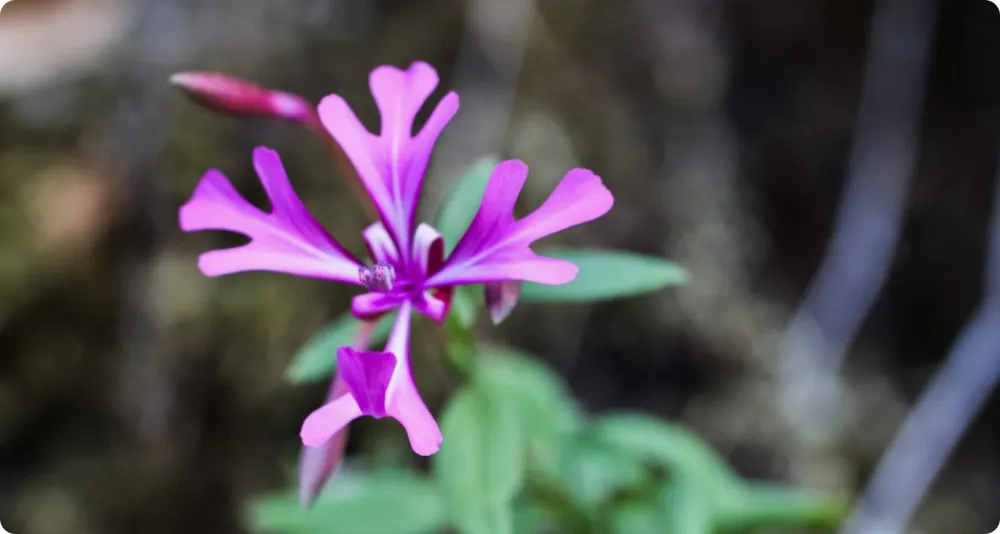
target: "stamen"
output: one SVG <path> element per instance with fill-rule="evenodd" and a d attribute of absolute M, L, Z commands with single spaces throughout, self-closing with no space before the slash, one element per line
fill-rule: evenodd
<path fill-rule="evenodd" d="M 384 261 L 380 261 L 371 267 L 363 266 L 359 266 L 359 282 L 370 290 L 377 291 L 391 291 L 396 277 L 394 269 L 391 265 Z"/>

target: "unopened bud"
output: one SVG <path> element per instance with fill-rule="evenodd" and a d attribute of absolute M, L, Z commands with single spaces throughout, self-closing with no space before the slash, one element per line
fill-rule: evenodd
<path fill-rule="evenodd" d="M 313 106 L 297 95 L 271 90 L 241 79 L 213 72 L 185 72 L 172 75 L 169 82 L 179 87 L 193 100 L 214 111 L 235 116 L 258 116 L 275 117 L 309 125 L 317 124 L 317 120 Z"/>
<path fill-rule="evenodd" d="M 485 303 L 494 324 L 499 324 L 507 318 L 515 307 L 520 297 L 523 283 L 515 280 L 508 280 L 499 282 L 489 282 L 484 284 Z"/>

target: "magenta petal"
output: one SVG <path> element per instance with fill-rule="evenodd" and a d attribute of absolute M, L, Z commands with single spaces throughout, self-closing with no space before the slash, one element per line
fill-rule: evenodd
<path fill-rule="evenodd" d="M 418 267 L 425 277 L 433 274 L 439 270 L 443 264 L 444 260 L 444 241 L 442 235 L 432 227 L 423 222 L 417 228 L 414 236 L 413 249 L 411 256 Z"/>
<path fill-rule="evenodd" d="M 271 271 L 334 280 L 359 285 L 357 268 L 361 263 L 338 244 L 310 214 L 292 189 L 277 153 L 264 147 L 254 150 L 254 164 L 274 210 L 269 214 L 253 206 L 241 196 L 223 174 L 217 171 L 209 171 L 200 182 L 190 200 L 179 211 L 180 228 L 185 231 L 212 230 L 225 230 L 243 234 L 251 238 L 251 242 L 239 247 L 207 252 L 200 257 L 199 266 L 205 275 L 214 276 L 246 271 Z"/>
<path fill-rule="evenodd" d="M 409 372 L 407 376 L 403 378 L 396 385 L 396 389 L 388 407 L 388 413 L 402 424 L 407 434 L 412 450 L 417 454 L 424 456 L 435 454 L 439 449 L 443 439 L 440 429 L 436 421 L 422 400 Z"/>
<path fill-rule="evenodd" d="M 367 227 L 363 232 L 363 237 L 368 251 L 374 262 L 387 262 L 391 264 L 399 264 L 401 260 L 397 251 L 396 246 L 392 239 L 381 222 L 376 222 Z"/>
<path fill-rule="evenodd" d="M 299 489 L 300 503 L 303 509 L 309 508 L 323 487 L 340 464 L 345 451 L 349 432 L 349 426 L 345 426 L 319 447 L 304 447 L 300 458 L 299 475 Z M 362 324 L 353 341 L 353 346 L 359 349 L 367 348 L 375 331 L 375 323 L 367 322 Z M 347 384 L 338 373 L 331 385 L 326 402 L 331 402 L 349 393 Z"/>
<path fill-rule="evenodd" d="M 438 75 L 431 66 L 422 62 L 415 62 L 406 71 L 389 66 L 383 66 L 374 70 L 370 77 L 370 87 L 381 115 L 381 128 L 378 136 L 371 134 L 358 119 L 343 98 L 337 95 L 329 95 L 319 104 L 319 112 L 322 123 L 343 149 L 353 164 L 381 215 L 387 230 L 402 252 L 409 252 L 412 227 L 421 186 L 431 152 L 438 136 L 458 109 L 458 96 L 452 92 L 442 99 L 418 134 L 412 135 L 415 116 L 438 84 Z"/>
<path fill-rule="evenodd" d="M 409 362 L 409 343 L 410 303 L 404 303 L 401 307 L 385 350 L 395 354 L 398 362 L 390 387 L 387 409 L 388 414 L 400 422 L 406 431 L 413 452 L 425 456 L 436 453 L 442 441 L 442 436 L 438 425 L 422 399 L 413 380 Z"/>
<path fill-rule="evenodd" d="M 386 416 L 386 391 L 396 366 L 396 357 L 389 353 L 358 351 L 350 347 L 342 347 L 337 350 L 338 371 L 345 382 L 358 405 L 362 414 L 380 418 Z"/>
<path fill-rule="evenodd" d="M 300 433 L 303 444 L 308 447 L 316 447 L 325 443 L 335 434 L 353 420 L 362 415 L 361 409 L 351 394 L 346 394 L 328 403 L 310 414 L 303 423 Z"/>
<path fill-rule="evenodd" d="M 417 310 L 424 315 L 439 323 L 443 322 L 447 313 L 450 304 L 450 300 L 443 300 L 430 291 L 410 295 L 410 301 Z"/>
<path fill-rule="evenodd" d="M 371 292 L 356 296 L 352 300 L 352 312 L 355 317 L 362 319 L 370 319 L 381 315 L 397 307 L 406 299 L 406 295 L 374 292 Z"/>
<path fill-rule="evenodd" d="M 409 363 L 409 329 L 411 307 L 408 302 L 402 302 L 384 353 L 370 353 L 347 349 L 338 349 L 338 363 L 341 367 L 340 372 L 350 392 L 315 411 L 306 419 L 302 427 L 301 436 L 306 446 L 320 446 L 353 419 L 363 414 L 379 417 L 387 414 L 399 421 L 406 431 L 412 448 L 417 454 L 428 455 L 437 451 L 441 442 L 440 429 L 421 398 L 413 380 Z"/>
<path fill-rule="evenodd" d="M 550 284 L 561 284 L 573 280 L 577 273 L 577 267 L 568 261 L 538 256 L 528 248 L 534 241 L 573 226 L 595 219 L 610 210 L 613 204 L 613 197 L 597 175 L 585 169 L 575 169 L 568 173 L 541 207 L 522 219 L 515 221 L 512 211 L 527 177 L 527 166 L 517 160 L 502 162 L 492 173 L 479 209 L 470 226 L 443 267 L 427 281 L 427 288 L 459 284 L 516 280 Z"/>
<path fill-rule="evenodd" d="M 600 177 L 586 169 L 575 169 L 567 173 L 546 201 L 535 211 L 517 222 L 517 239 L 531 242 L 566 229 L 595 219 L 605 214 L 612 208 L 614 201 L 612 194 L 604 185 Z"/>
<path fill-rule="evenodd" d="M 521 294 L 523 282 L 515 280 L 508 280 L 497 282 L 489 282 L 484 285 L 484 293 L 486 306 L 494 324 L 499 324 L 507 318 L 515 307 Z"/>

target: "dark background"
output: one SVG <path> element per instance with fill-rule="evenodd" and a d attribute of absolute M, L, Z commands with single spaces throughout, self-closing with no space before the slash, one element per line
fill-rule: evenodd
<path fill-rule="evenodd" d="M 899 239 L 886 281 L 849 346 L 843 370 L 844 421 L 820 442 L 781 414 L 789 379 L 780 372 L 781 336 L 824 259 L 848 177 L 863 85 L 879 73 L 864 71 L 874 3 L 849 0 L 467 0 L 176 0 L 15 0 L 0 13 L 0 521 L 16 533 L 248 532 L 240 510 L 250 496 L 290 484 L 301 419 L 322 400 L 326 384 L 293 388 L 283 380 L 284 366 L 313 332 L 347 309 L 350 288 L 263 272 L 207 279 L 196 270 L 197 253 L 234 240 L 229 236 L 180 233 L 175 214 L 205 170 L 219 167 L 254 201 L 264 199 L 250 167 L 251 147 L 264 144 L 280 151 L 296 188 L 313 211 L 348 248 L 360 250 L 358 232 L 367 222 L 319 140 L 289 124 L 219 117 L 187 101 L 166 82 L 171 72 L 213 69 L 318 100 L 328 93 L 341 93 L 373 128 L 377 119 L 366 76 L 377 65 L 427 60 L 440 71 L 442 88 L 459 90 L 463 106 L 437 146 L 421 207 L 429 217 L 452 178 L 484 152 L 522 159 L 533 167 L 524 204 L 537 205 L 567 169 L 583 165 L 600 174 L 617 198 L 612 213 L 550 242 L 629 250 L 676 259 L 692 272 L 688 286 L 645 297 L 588 305 L 522 305 L 502 327 L 481 333 L 535 352 L 562 372 L 588 410 L 642 409 L 684 422 L 704 436 L 746 476 L 786 482 L 849 497 L 858 495 L 910 406 L 940 367 L 981 299 L 997 162 L 1000 91 L 1000 12 L 986 0 L 938 0 L 932 29 L 889 40 L 900 58 L 929 42 L 926 80 L 875 97 L 875 124 L 881 111 L 916 90 L 915 134 Z M 977 417 L 920 506 L 910 532 L 986 533 L 1000 514 L 1000 405 L 994 395 Z M 414 461 L 391 423 L 362 421 L 352 433 L 351 457 L 367 463 Z M 416 326 L 417 379 L 434 410 L 450 387 L 428 324 Z M 889 126 L 866 148 L 877 151 L 900 141 Z"/>

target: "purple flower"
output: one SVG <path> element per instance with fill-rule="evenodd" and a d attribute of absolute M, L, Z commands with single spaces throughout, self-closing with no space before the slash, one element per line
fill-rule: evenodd
<path fill-rule="evenodd" d="M 405 428 L 414 452 L 426 456 L 439 450 L 441 432 L 417 391 L 410 371 L 408 345 L 411 308 L 441 323 L 447 314 L 452 289 L 455 285 L 484 283 L 491 314 L 496 321 L 507 315 L 516 303 L 522 281 L 561 285 L 574 279 L 578 268 L 570 262 L 536 255 L 528 248 L 536 240 L 603 215 L 613 206 L 613 198 L 598 176 L 583 168 L 569 171 L 543 205 L 519 221 L 513 217 L 513 208 L 527 177 L 528 167 L 518 160 L 501 163 L 493 171 L 477 214 L 450 256 L 445 260 L 443 237 L 428 224 L 414 225 L 422 180 L 436 139 L 458 108 L 458 97 L 452 91 L 441 100 L 419 132 L 412 134 L 414 118 L 438 83 L 437 73 L 426 63 L 416 62 L 406 71 L 383 65 L 373 71 L 369 83 L 381 115 L 380 134 L 369 133 L 342 98 L 331 94 L 319 104 L 319 118 L 353 163 L 382 220 L 364 229 L 363 236 L 374 267 L 370 268 L 334 240 L 307 211 L 289 183 L 277 153 L 261 147 L 254 151 L 254 164 L 271 203 L 272 213 L 262 212 L 242 198 L 223 175 L 215 170 L 206 173 L 190 201 L 179 210 L 182 230 L 226 230 L 247 235 L 252 241 L 240 247 L 203 253 L 198 264 L 207 276 L 262 270 L 328 279 L 370 289 L 352 300 L 352 311 L 358 318 L 369 319 L 398 308 L 398 316 L 383 352 L 365 352 L 346 347 L 337 350 L 339 379 L 346 387 L 338 388 L 332 400 L 305 419 L 301 434 L 305 446 L 320 446 L 360 415 L 396 418 Z"/>

